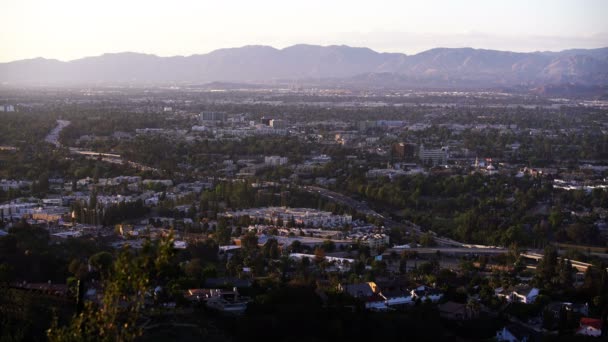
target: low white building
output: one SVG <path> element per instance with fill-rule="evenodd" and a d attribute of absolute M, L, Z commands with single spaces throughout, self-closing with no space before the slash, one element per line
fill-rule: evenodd
<path fill-rule="evenodd" d="M 381 247 L 387 246 L 389 244 L 390 240 L 388 235 L 384 234 L 374 233 L 376 234 L 364 234 L 357 233 L 348 237 L 351 239 L 359 241 L 361 244 L 366 245 L 372 250 L 376 250 Z"/>
<path fill-rule="evenodd" d="M 339 271 L 342 272 L 346 272 L 350 271 L 352 265 L 355 263 L 355 259 L 343 258 L 338 257 L 324 256 L 325 260 L 327 261 Z M 307 258 L 311 261 L 315 259 L 315 255 L 311 254 L 292 253 L 288 256 L 292 259 L 297 260 L 301 260 Z"/>
<path fill-rule="evenodd" d="M 28 188 L 33 183 L 30 181 L 25 181 L 9 180 L 4 179 L 0 180 L 0 189 L 1 189 L 6 192 L 10 189 L 14 189 L 14 190 L 22 188 Z"/>
<path fill-rule="evenodd" d="M 512 291 L 511 296 L 511 300 L 514 302 L 520 302 L 526 304 L 530 304 L 535 301 L 539 294 L 539 289 L 537 288 L 525 286 L 518 286 Z"/>
<path fill-rule="evenodd" d="M 278 225 L 281 220 L 285 226 L 292 220 L 296 224 L 311 227 L 336 227 L 352 223 L 352 216 L 347 214 L 341 215 L 335 215 L 330 212 L 320 211 L 315 209 L 305 208 L 269 207 L 268 207 L 266 208 L 253 208 L 230 212 L 223 214 L 227 217 L 241 217 L 248 216 L 252 219 L 257 220 L 261 219 Z"/>
<path fill-rule="evenodd" d="M 266 156 L 264 160 L 265 165 L 276 166 L 284 165 L 288 163 L 288 159 L 287 157 L 273 156 Z"/>
<path fill-rule="evenodd" d="M 410 294 L 413 299 L 418 299 L 423 302 L 429 300 L 434 303 L 438 302 L 443 296 L 443 294 L 440 290 L 423 285 L 421 285 L 415 289 L 411 290 Z"/>

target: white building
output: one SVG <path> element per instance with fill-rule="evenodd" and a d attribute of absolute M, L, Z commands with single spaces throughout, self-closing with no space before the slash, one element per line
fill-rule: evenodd
<path fill-rule="evenodd" d="M 376 178 L 387 177 L 392 180 L 392 179 L 396 177 L 408 175 L 406 171 L 398 169 L 394 169 L 390 168 L 392 169 L 372 169 L 366 172 L 366 178 Z"/>
<path fill-rule="evenodd" d="M 434 166 L 441 165 L 447 165 L 449 155 L 449 151 L 448 147 L 443 147 L 439 149 L 426 149 L 422 144 L 419 153 L 419 157 L 422 163 L 426 164 L 430 164 Z"/>
<path fill-rule="evenodd" d="M 226 121 L 226 113 L 222 112 L 218 112 L 204 111 L 205 112 L 201 112 L 199 117 L 201 122 L 203 123 L 214 122 L 222 122 Z"/>
<path fill-rule="evenodd" d="M 274 166 L 278 166 L 287 164 L 288 160 L 288 158 L 287 157 L 273 156 L 266 156 L 264 162 L 267 165 Z"/>
<path fill-rule="evenodd" d="M 331 157 L 325 154 L 320 154 L 322 155 L 315 156 L 311 158 L 310 162 L 312 163 L 321 164 L 325 164 L 331 162 Z"/>
<path fill-rule="evenodd" d="M 30 186 L 31 186 L 32 182 L 28 181 L 7 180 L 3 179 L 4 180 L 0 180 L 0 189 L 1 189 L 6 192 L 10 189 L 15 189 L 26 188 Z"/>
<path fill-rule="evenodd" d="M 534 302 L 539 294 L 539 288 L 533 288 L 526 286 L 520 286 L 515 289 L 511 294 L 511 300 L 515 302 L 520 302 L 526 304 L 530 304 Z"/>
<path fill-rule="evenodd" d="M 12 105 L 0 105 L 0 112 L 14 112 L 15 110 L 14 106 Z"/>
<path fill-rule="evenodd" d="M 385 234 L 366 234 L 358 240 L 363 244 L 369 246 L 371 250 L 376 250 L 381 247 L 387 246 L 389 243 L 389 236 Z"/>
<path fill-rule="evenodd" d="M 355 259 L 326 256 L 325 255 L 325 260 L 327 261 L 339 271 L 342 272 L 348 272 L 351 268 L 351 266 L 355 263 Z M 299 260 L 297 261 L 307 258 L 311 261 L 315 259 L 315 255 L 313 254 L 292 253 L 289 255 L 290 259 Z"/>
<path fill-rule="evenodd" d="M 311 227 L 336 227 L 351 223 L 352 219 L 352 215 L 335 215 L 330 212 L 319 211 L 315 209 L 303 208 L 269 207 L 267 208 L 256 208 L 246 209 L 234 212 L 227 212 L 224 216 L 237 218 L 240 217 L 248 216 L 252 219 L 269 221 L 273 224 L 277 224 L 282 221 L 283 225 L 287 225 L 289 221 L 293 220 L 296 224 Z"/>
<path fill-rule="evenodd" d="M 412 298 L 416 300 L 418 299 L 422 302 L 429 300 L 434 303 L 438 302 L 443 296 L 443 293 L 437 289 L 425 286 L 426 285 L 422 285 L 410 291 L 410 293 Z"/>
<path fill-rule="evenodd" d="M 270 125 L 272 128 L 279 129 L 284 129 L 287 127 L 287 123 L 285 120 L 277 119 L 274 119 L 270 120 Z"/>

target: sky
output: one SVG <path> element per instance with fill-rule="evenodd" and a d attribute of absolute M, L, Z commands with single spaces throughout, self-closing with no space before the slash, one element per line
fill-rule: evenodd
<path fill-rule="evenodd" d="M 269 45 L 280 49 L 295 44 L 344 45 L 368 47 L 378 51 L 412 54 L 436 47 L 469 47 L 516 51 L 555 51 L 571 48 L 595 48 L 608 46 L 608 1 L 604 0 L 395 0 L 213 0 L 4 0 L 0 0 L 0 62 L 39 57 L 69 60 L 106 53 L 131 51 L 167 56 L 207 53 L 216 49 L 253 45 Z"/>

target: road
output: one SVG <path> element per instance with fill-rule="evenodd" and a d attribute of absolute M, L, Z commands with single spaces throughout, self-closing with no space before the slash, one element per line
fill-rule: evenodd
<path fill-rule="evenodd" d="M 383 219 L 387 224 L 386 218 L 382 215 L 369 208 L 366 204 L 339 193 L 323 188 L 315 186 L 302 186 L 301 188 L 308 192 L 317 193 L 326 198 L 328 198 L 337 203 L 348 206 L 356 210 L 360 213 L 370 216 Z"/>
<path fill-rule="evenodd" d="M 60 133 L 63 129 L 71 124 L 71 122 L 67 120 L 57 120 L 57 126 L 46 136 L 45 141 L 54 145 L 58 148 L 61 147 L 61 144 L 58 139 L 59 139 L 59 135 Z"/>
<path fill-rule="evenodd" d="M 133 161 L 127 160 L 122 157 L 118 154 L 106 153 L 77 149 L 79 148 L 70 147 L 70 153 L 82 155 L 86 157 L 95 159 L 100 158 L 100 160 L 106 162 L 110 163 L 123 165 L 125 164 L 133 168 L 144 171 L 151 171 L 156 173 L 160 173 L 160 170 Z"/>
<path fill-rule="evenodd" d="M 120 155 L 116 154 L 104 153 L 82 150 L 74 147 L 70 147 L 70 151 L 71 153 L 83 155 L 87 157 L 101 158 L 101 161 L 118 164 L 126 164 L 134 168 L 145 171 L 150 171 L 158 173 L 160 172 L 159 170 L 139 163 L 127 160 L 123 160 Z M 59 135 L 63 129 L 71 124 L 71 122 L 67 120 L 57 120 L 57 126 L 45 137 L 45 141 L 54 145 L 58 148 L 62 146 L 59 140 Z"/>
<path fill-rule="evenodd" d="M 411 252 L 415 252 L 419 254 L 434 254 L 438 252 L 449 255 L 452 254 L 503 254 L 507 252 L 504 248 L 465 248 L 443 247 L 437 247 L 409 248 L 405 248 L 393 247 L 386 250 L 389 254 L 391 251 L 400 252 L 406 251 Z"/>
<path fill-rule="evenodd" d="M 404 226 L 409 229 L 409 231 L 416 235 L 420 235 L 424 233 L 421 228 L 421 227 L 409 221 L 404 221 L 400 223 L 382 215 L 373 210 L 365 203 L 353 199 L 345 195 L 323 188 L 315 186 L 301 186 L 301 189 L 311 193 L 316 193 L 337 203 L 350 207 L 363 214 L 382 219 L 384 223 L 384 226 L 391 229 L 399 227 L 403 228 Z M 471 247 L 460 242 L 444 237 L 434 236 L 434 239 L 437 244 L 445 246 L 460 247 Z M 479 247 L 490 247 L 488 246 L 476 246 Z"/>
<path fill-rule="evenodd" d="M 592 264 L 579 261 L 575 260 L 568 259 L 573 267 L 577 269 L 577 270 L 581 272 L 586 272 L 587 268 L 593 266 Z M 521 254 L 522 257 L 538 261 L 542 259 L 543 255 L 541 251 L 528 251 Z M 608 267 L 606 270 L 608 271 Z"/>

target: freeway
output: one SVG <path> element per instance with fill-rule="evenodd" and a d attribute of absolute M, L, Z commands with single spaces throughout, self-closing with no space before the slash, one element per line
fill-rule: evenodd
<path fill-rule="evenodd" d="M 365 203 L 358 201 L 347 196 L 327 189 L 315 186 L 301 186 L 301 189 L 311 193 L 316 193 L 337 203 L 348 206 L 367 216 L 383 219 L 385 227 L 389 228 L 404 227 L 409 228 L 409 231 L 416 235 L 420 235 L 424 233 L 421 228 L 421 227 L 409 221 L 404 221 L 402 224 L 378 213 L 372 209 Z M 456 247 L 469 247 L 457 241 L 444 237 L 434 236 L 435 242 L 441 245 Z M 489 247 L 487 246 L 477 246 L 480 247 Z"/>
<path fill-rule="evenodd" d="M 366 204 L 339 193 L 323 188 L 315 186 L 302 186 L 301 188 L 306 191 L 312 193 L 317 193 L 324 197 L 334 201 L 334 202 L 351 207 L 361 213 L 366 215 L 387 220 L 384 216 L 376 212 L 370 208 Z"/>
<path fill-rule="evenodd" d="M 428 247 L 420 248 L 406 248 L 394 247 L 386 250 L 385 253 L 389 253 L 393 251 L 398 252 L 408 251 L 409 252 L 415 252 L 419 254 L 434 254 L 438 252 L 449 255 L 452 254 L 503 254 L 507 252 L 507 250 L 500 248 L 464 248 L 444 247 L 426 248 Z"/>
<path fill-rule="evenodd" d="M 46 136 L 45 141 L 54 145 L 58 148 L 61 147 L 61 143 L 59 141 L 59 135 L 64 128 L 68 126 L 72 122 L 65 120 L 57 120 L 57 126 Z"/>
<path fill-rule="evenodd" d="M 584 272 L 586 271 L 588 267 L 593 266 L 592 264 L 579 261 L 575 260 L 568 259 L 573 267 L 575 268 L 579 271 Z M 522 253 L 521 256 L 525 258 L 532 259 L 537 261 L 541 260 L 543 256 L 540 252 L 536 252 L 528 251 L 529 252 Z M 562 257 L 559 258 L 562 259 Z"/>

